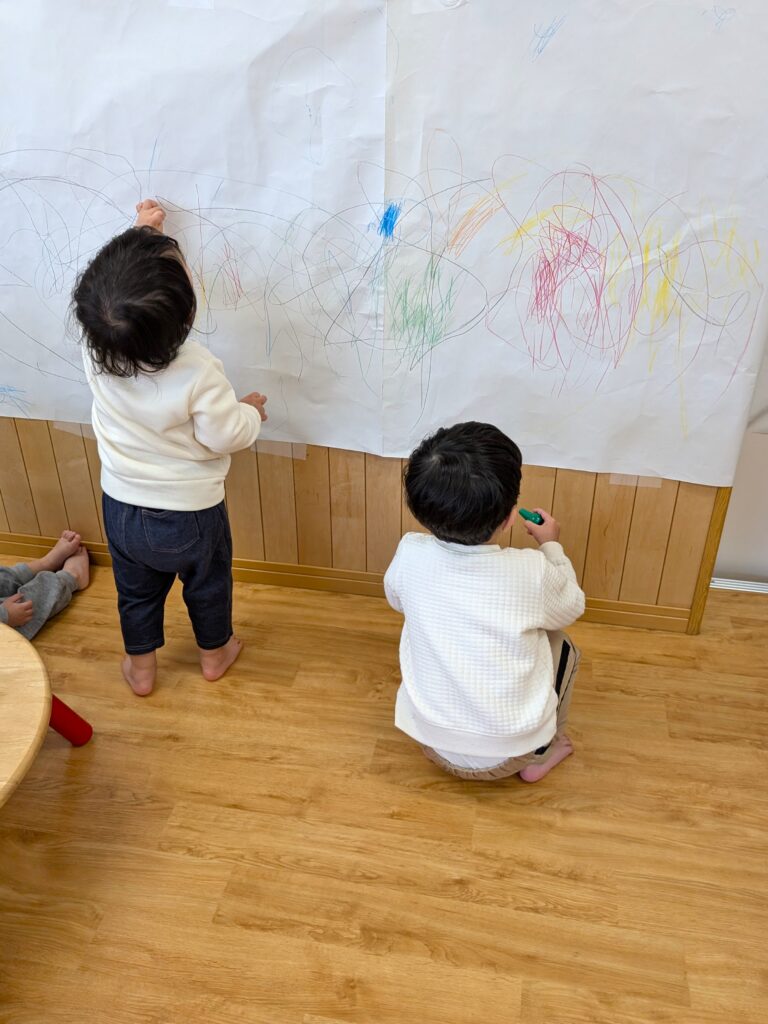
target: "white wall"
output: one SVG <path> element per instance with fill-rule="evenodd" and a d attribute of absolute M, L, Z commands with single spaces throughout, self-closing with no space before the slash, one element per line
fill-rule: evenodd
<path fill-rule="evenodd" d="M 768 582 L 768 354 L 757 382 L 749 432 L 745 436 L 734 483 L 732 495 L 714 574 L 718 577 Z"/>

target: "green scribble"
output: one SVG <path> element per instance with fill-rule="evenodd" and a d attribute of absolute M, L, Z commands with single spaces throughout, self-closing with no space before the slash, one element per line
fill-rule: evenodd
<path fill-rule="evenodd" d="M 431 257 L 424 273 L 420 279 L 408 278 L 398 284 L 390 301 L 391 329 L 394 337 L 411 356 L 411 365 L 418 363 L 437 345 L 443 340 L 445 330 L 455 299 L 453 278 L 445 291 L 442 285 L 438 259 Z"/>

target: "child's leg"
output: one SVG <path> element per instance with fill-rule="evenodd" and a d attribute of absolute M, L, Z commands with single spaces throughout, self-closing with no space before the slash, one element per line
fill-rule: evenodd
<path fill-rule="evenodd" d="M 22 586 L 28 583 L 35 575 L 24 562 L 13 566 L 0 566 L 0 600 L 10 597 L 16 594 Z"/>
<path fill-rule="evenodd" d="M 78 588 L 76 577 L 63 569 L 57 572 L 43 571 L 19 588 L 18 592 L 24 599 L 32 602 L 32 617 L 25 625 L 16 627 L 21 634 L 30 640 L 37 634 L 45 623 L 60 612 L 70 603 L 73 594 Z"/>
<path fill-rule="evenodd" d="M 518 774 L 529 762 L 528 756 L 524 756 L 517 758 L 513 757 L 502 759 L 494 766 L 486 768 L 465 768 L 453 763 L 436 750 L 422 744 L 422 750 L 426 757 L 449 774 L 462 779 L 476 781 L 492 781 L 504 779 Z"/>
<path fill-rule="evenodd" d="M 573 643 L 569 636 L 562 632 L 558 631 L 549 634 L 550 642 L 552 649 L 555 672 L 555 688 L 558 698 L 557 725 L 558 733 L 563 732 L 567 724 L 568 717 L 574 684 L 581 658 L 581 652 Z"/>
<path fill-rule="evenodd" d="M 121 664 L 124 677 L 137 696 L 148 696 L 154 688 L 156 672 L 156 650 L 164 645 L 164 607 L 167 596 L 175 580 L 175 574 L 158 571 L 134 562 L 119 554 L 110 546 L 114 572 L 118 593 L 118 611 L 126 656 Z"/>
<path fill-rule="evenodd" d="M 199 557 L 179 574 L 183 584 L 183 596 L 186 603 L 199 649 L 203 675 L 210 681 L 220 678 L 236 659 L 242 648 L 242 642 L 233 636 L 232 619 L 232 546 L 231 533 L 225 507 L 222 503 L 215 507 L 196 513 L 200 525 L 201 539 Z"/>
<path fill-rule="evenodd" d="M 157 568 L 147 563 L 151 556 L 143 526 L 142 509 L 115 500 L 104 494 L 103 505 L 105 524 L 118 596 L 118 609 L 126 655 L 122 663 L 123 675 L 135 693 L 141 696 L 149 695 L 154 687 L 156 668 L 156 649 L 164 645 L 164 603 L 177 575 L 171 569 Z"/>
<path fill-rule="evenodd" d="M 38 573 L 45 572 L 54 573 L 62 569 L 67 558 L 76 555 L 80 547 L 80 535 L 72 531 L 64 531 L 59 540 L 49 552 L 40 559 L 31 560 L 27 563 L 20 563 L 13 566 L 0 566 L 0 600 L 14 595 L 25 585 L 30 583 Z"/>
<path fill-rule="evenodd" d="M 118 608 L 126 655 L 138 656 L 152 653 L 164 644 L 164 603 L 175 579 L 175 574 L 158 571 L 132 561 L 115 551 L 112 555 L 114 572 L 118 593 Z"/>
<path fill-rule="evenodd" d="M 558 631 L 549 634 L 555 672 L 555 689 L 558 696 L 557 731 L 555 739 L 549 747 L 544 761 L 530 764 L 520 772 L 520 778 L 527 782 L 537 782 L 574 752 L 571 740 L 564 732 L 567 721 L 573 689 L 581 654 L 567 635 Z"/>

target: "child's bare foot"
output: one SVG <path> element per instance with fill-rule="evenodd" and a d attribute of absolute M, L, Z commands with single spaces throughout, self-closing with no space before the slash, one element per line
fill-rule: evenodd
<path fill-rule="evenodd" d="M 199 647 L 202 672 L 205 679 L 209 681 L 215 681 L 222 677 L 235 661 L 241 652 L 244 643 L 233 635 L 224 646 L 211 650 L 205 650 Z"/>
<path fill-rule="evenodd" d="M 34 560 L 28 563 L 29 569 L 35 573 L 43 571 L 56 572 L 63 568 L 65 561 L 77 553 L 81 544 L 81 538 L 79 534 L 73 531 L 64 531 L 52 549 L 40 559 Z"/>
<path fill-rule="evenodd" d="M 63 564 L 62 569 L 75 578 L 78 590 L 84 590 L 89 584 L 90 579 L 89 568 L 89 559 L 87 550 L 84 546 L 80 546 L 77 553 L 67 558 Z"/>
<path fill-rule="evenodd" d="M 557 737 L 551 748 L 549 756 L 543 763 L 529 765 L 520 772 L 520 778 L 529 783 L 535 783 L 542 779 L 556 766 L 573 753 L 574 748 L 570 739 L 567 735 L 563 734 Z"/>
<path fill-rule="evenodd" d="M 153 692 L 156 673 L 156 654 L 154 651 L 146 654 L 136 655 L 125 655 L 122 664 L 122 670 L 124 677 L 135 694 L 139 696 L 147 696 Z"/>

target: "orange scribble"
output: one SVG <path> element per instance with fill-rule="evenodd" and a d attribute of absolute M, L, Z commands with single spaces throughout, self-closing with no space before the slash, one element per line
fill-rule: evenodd
<path fill-rule="evenodd" d="M 457 226 L 448 239 L 447 249 L 455 255 L 459 256 L 483 227 L 502 207 L 503 203 L 498 193 L 494 192 L 487 195 L 471 206 L 462 216 Z"/>

